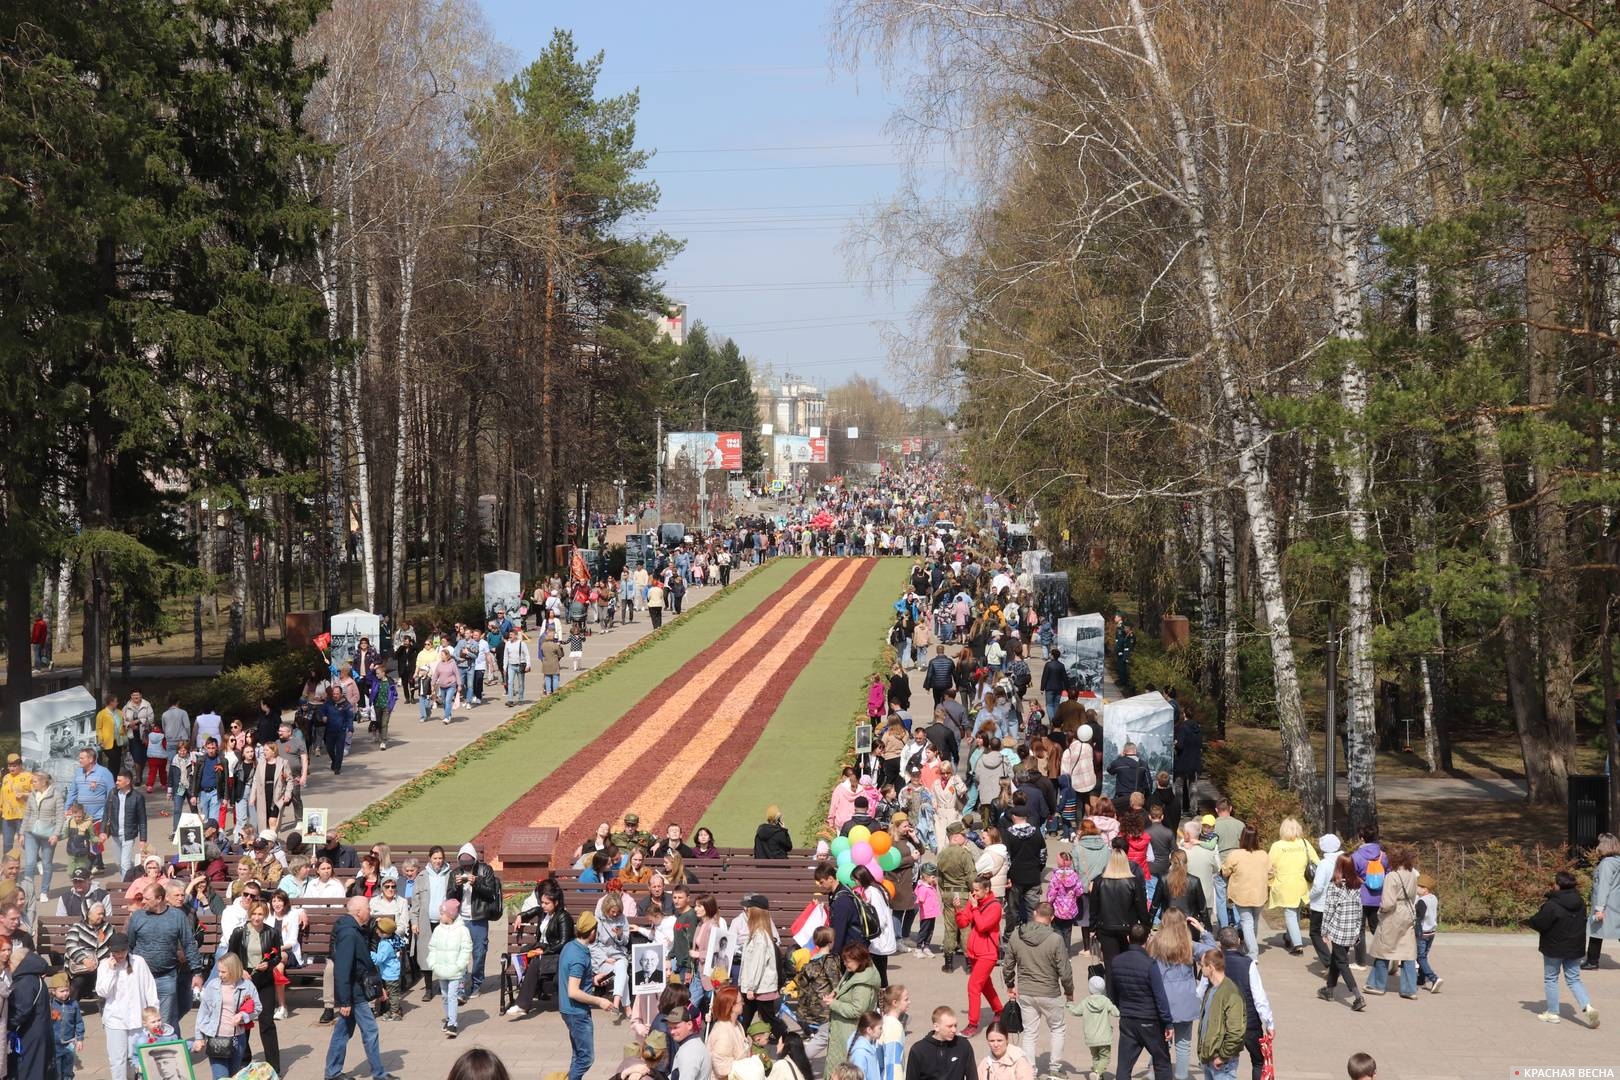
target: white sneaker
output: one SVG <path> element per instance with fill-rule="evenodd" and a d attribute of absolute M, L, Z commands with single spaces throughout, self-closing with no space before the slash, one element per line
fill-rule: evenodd
<path fill-rule="evenodd" d="M 511 1017 L 523 1015 L 524 1011 L 521 1006 L 514 1004 L 505 1011 L 504 1015 Z"/>
<path fill-rule="evenodd" d="M 452 717 L 445 717 L 442 722 L 446 725 L 452 724 Z"/>
<path fill-rule="evenodd" d="M 1594 1005 L 1589 1004 L 1584 1011 L 1585 1017 L 1590 1028 L 1596 1029 L 1599 1025 L 1599 1016 L 1598 1011 Z"/>
<path fill-rule="evenodd" d="M 1543 1012 L 1538 1015 L 1537 1019 L 1543 1022 L 1554 1024 L 1561 1023 L 1561 1018 L 1558 1014 L 1550 1012 Z"/>
<path fill-rule="evenodd" d="M 284 1007 L 278 1007 L 273 1014 L 273 1019 L 279 1021 L 286 1020 L 288 1017 L 288 1010 Z"/>
<path fill-rule="evenodd" d="M 381 750 L 387 751 L 388 747 L 388 743 L 385 741 L 381 743 Z"/>

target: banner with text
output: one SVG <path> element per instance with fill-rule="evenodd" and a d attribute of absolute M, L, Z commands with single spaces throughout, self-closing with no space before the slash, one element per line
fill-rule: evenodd
<path fill-rule="evenodd" d="M 813 463 L 828 463 L 828 439 L 824 436 L 812 436 L 809 440 L 811 456 L 809 460 Z"/>
<path fill-rule="evenodd" d="M 670 432 L 666 438 L 666 467 L 670 469 L 721 469 L 734 471 L 742 469 L 742 440 L 739 432 Z"/>

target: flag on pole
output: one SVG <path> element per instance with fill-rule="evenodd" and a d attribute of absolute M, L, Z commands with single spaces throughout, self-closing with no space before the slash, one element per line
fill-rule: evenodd
<path fill-rule="evenodd" d="M 794 939 L 800 946 L 808 949 L 813 948 L 813 936 L 816 929 L 828 922 L 824 905 L 816 901 L 811 901 L 806 905 L 792 925 L 791 932 Z"/>

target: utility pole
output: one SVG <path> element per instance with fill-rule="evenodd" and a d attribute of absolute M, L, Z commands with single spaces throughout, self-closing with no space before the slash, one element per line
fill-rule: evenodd
<path fill-rule="evenodd" d="M 663 508 L 663 489 L 662 480 L 664 449 L 664 439 L 662 429 L 662 419 L 661 412 L 656 412 L 655 417 L 655 513 L 657 520 L 654 527 L 662 526 Z"/>

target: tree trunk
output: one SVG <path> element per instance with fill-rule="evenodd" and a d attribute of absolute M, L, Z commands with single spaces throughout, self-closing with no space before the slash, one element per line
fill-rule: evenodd
<path fill-rule="evenodd" d="M 1298 792 L 1305 807 L 1313 807 L 1319 802 L 1317 772 L 1305 722 L 1285 596 L 1275 514 L 1263 460 L 1264 445 L 1252 399 L 1243 386 L 1232 355 L 1229 316 L 1221 269 L 1216 260 L 1191 133 L 1141 0 L 1130 0 L 1131 21 L 1142 50 L 1142 57 L 1173 131 L 1181 185 L 1182 208 L 1195 250 L 1200 293 L 1210 339 L 1210 352 L 1237 457 L 1238 478 L 1245 501 L 1258 581 L 1264 604 L 1265 626 L 1272 655 L 1279 724 L 1286 761 L 1285 781 Z"/>
<path fill-rule="evenodd" d="M 82 638 L 82 682 L 99 703 L 110 688 L 111 650 L 111 617 L 106 556 L 92 552 L 84 565 L 84 624 Z M 83 514 L 85 529 L 90 530 L 111 529 L 111 491 L 112 447 L 111 418 L 92 396 L 89 421 L 85 433 L 85 496 Z M 104 256 L 111 260 L 110 246 Z"/>
<path fill-rule="evenodd" d="M 11 551 L 5 560 L 5 599 L 6 677 L 4 722 L 3 729 L 6 734 L 20 739 L 20 704 L 33 696 L 32 649 L 30 643 L 32 624 L 30 615 L 33 593 L 33 562 L 20 551 Z M 22 520 L 25 494 L 7 484 L 7 521 L 14 522 Z"/>
<path fill-rule="evenodd" d="M 1548 733 L 1536 678 L 1536 652 L 1527 618 L 1511 611 L 1501 619 L 1500 627 L 1509 698 L 1519 736 L 1530 800 L 1540 802 L 1557 802 L 1568 769 L 1561 774 L 1553 762 L 1553 745 Z M 1475 416 L 1476 445 L 1481 467 L 1481 486 L 1486 517 L 1485 536 L 1500 574 L 1510 607 L 1516 604 L 1519 592 L 1517 563 L 1500 440 L 1494 416 L 1482 411 Z"/>
<path fill-rule="evenodd" d="M 389 609 L 397 626 L 406 611 L 406 574 L 407 530 L 406 497 L 407 426 L 409 421 L 410 337 L 416 252 L 416 240 L 407 227 L 404 239 L 405 248 L 399 260 L 400 280 L 400 310 L 396 349 L 396 417 L 390 562 Z"/>
<path fill-rule="evenodd" d="M 1540 573 L 1537 600 L 1544 690 L 1548 784 L 1532 792 L 1533 801 L 1555 803 L 1567 802 L 1567 777 L 1574 759 L 1576 716 L 1575 676 L 1576 664 L 1577 575 L 1571 570 L 1569 526 L 1556 466 L 1547 460 L 1555 448 L 1547 444 L 1529 456 L 1535 495 L 1531 520 Z M 1543 217 L 1551 212 L 1532 206 L 1528 226 L 1530 250 L 1526 274 L 1526 310 L 1529 321 L 1529 404 L 1555 410 L 1561 399 L 1560 377 L 1562 342 L 1558 332 L 1537 327 L 1563 323 L 1558 308 L 1559 291 L 1563 286 L 1555 263 L 1569 253 L 1557 246 Z M 1548 443 L 1558 440 L 1561 425 L 1549 412 L 1536 422 L 1554 427 Z"/>
<path fill-rule="evenodd" d="M 247 566 L 246 507 L 231 507 L 228 529 L 230 570 L 229 577 L 230 583 L 227 632 L 223 659 L 229 664 L 245 641 L 245 629 L 248 577 Z"/>

